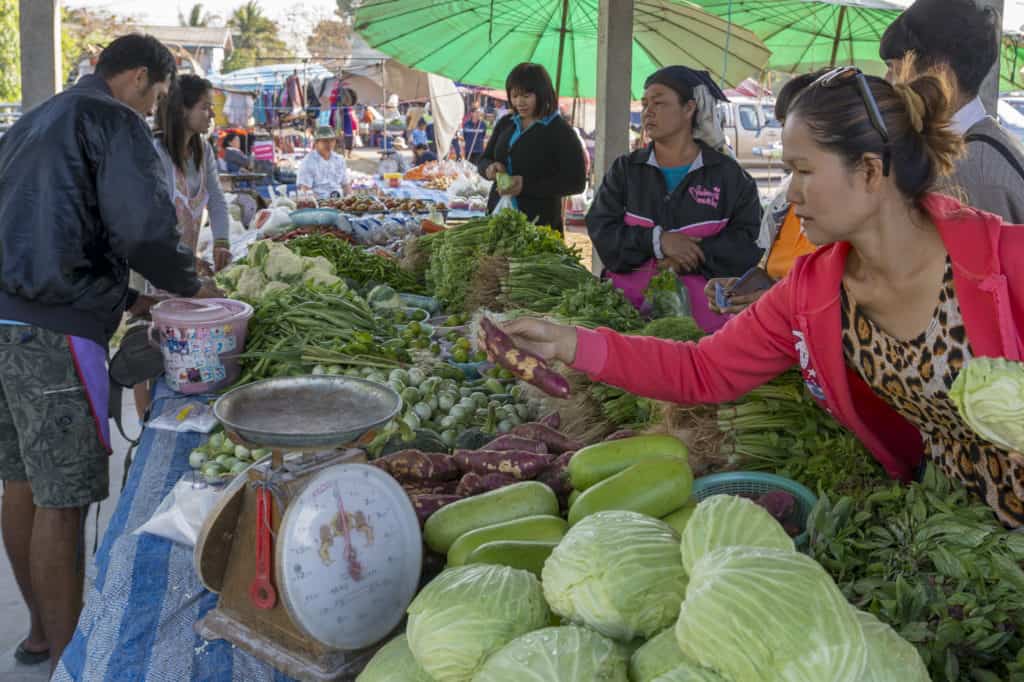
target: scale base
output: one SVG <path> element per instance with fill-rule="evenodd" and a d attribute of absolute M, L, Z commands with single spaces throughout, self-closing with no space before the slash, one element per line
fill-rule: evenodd
<path fill-rule="evenodd" d="M 224 639 L 270 665 L 286 675 L 305 682 L 353 682 L 379 648 L 373 647 L 359 651 L 328 650 L 316 657 L 289 649 L 259 633 L 219 608 L 215 608 L 195 625 L 195 631 L 206 640 Z"/>

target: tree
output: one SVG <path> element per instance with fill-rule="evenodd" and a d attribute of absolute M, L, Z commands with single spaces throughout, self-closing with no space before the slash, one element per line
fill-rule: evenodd
<path fill-rule="evenodd" d="M 129 31 L 131 23 L 127 20 L 104 10 L 90 10 L 82 8 L 70 9 L 62 6 L 62 59 L 65 81 L 77 73 L 77 67 L 83 58 L 96 52 L 117 37 Z"/>
<path fill-rule="evenodd" d="M 0 102 L 16 102 L 21 100 L 20 69 L 19 5 L 17 0 L 0 0 Z"/>
<path fill-rule="evenodd" d="M 290 59 L 292 55 L 286 44 L 278 36 L 278 26 L 264 14 L 257 0 L 250 0 L 233 12 L 228 22 L 233 34 L 234 50 L 226 60 L 223 69 L 224 73 L 270 61 Z"/>
<path fill-rule="evenodd" d="M 351 24 L 356 11 L 362 3 L 362 0 L 336 0 L 336 7 L 335 11 L 336 15 L 342 18 L 347 23 Z"/>
<path fill-rule="evenodd" d="M 323 60 L 338 59 L 346 57 L 351 53 L 351 30 L 349 26 L 340 21 L 325 19 L 316 24 L 311 35 L 307 38 L 306 45 L 311 57 L 316 60 Z"/>
<path fill-rule="evenodd" d="M 202 3 L 195 3 L 192 7 L 187 17 L 179 11 L 179 25 L 189 27 L 208 27 L 215 18 L 211 13 L 204 13 Z"/>

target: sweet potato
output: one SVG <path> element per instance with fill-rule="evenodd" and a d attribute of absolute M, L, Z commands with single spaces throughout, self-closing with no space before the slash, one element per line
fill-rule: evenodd
<path fill-rule="evenodd" d="M 548 448 L 546 444 L 540 441 L 532 440 L 517 436 L 508 434 L 504 434 L 480 448 L 495 451 L 501 451 L 512 450 L 526 452 L 533 452 L 539 454 L 548 454 Z"/>
<path fill-rule="evenodd" d="M 475 473 L 479 474 L 500 473 L 509 475 L 519 480 L 529 480 L 534 478 L 550 464 L 551 459 L 550 455 L 516 451 L 468 450 L 456 450 L 452 457 L 463 473 Z"/>
<path fill-rule="evenodd" d="M 510 433 L 517 436 L 540 441 L 546 444 L 550 452 L 557 454 L 580 449 L 584 445 L 568 438 L 559 432 L 541 423 L 527 423 L 514 427 Z"/>
<path fill-rule="evenodd" d="M 486 346 L 495 363 L 514 374 L 518 378 L 535 386 L 551 396 L 563 399 L 569 398 L 570 388 L 566 378 L 551 369 L 543 359 L 532 353 L 516 348 L 510 337 L 502 331 L 488 317 L 483 317 L 480 322 Z"/>
<path fill-rule="evenodd" d="M 480 474 L 471 472 L 464 475 L 460 481 L 456 490 L 456 494 L 465 497 L 478 495 L 486 492 L 517 483 L 520 480 L 508 474 L 498 473 Z"/>
<path fill-rule="evenodd" d="M 460 472 L 456 464 L 449 455 L 441 453 L 427 453 L 417 450 L 403 450 L 373 460 L 371 464 L 383 469 L 401 483 L 431 483 L 459 479 Z"/>
<path fill-rule="evenodd" d="M 561 417 L 559 412 L 555 411 L 540 419 L 539 422 L 544 425 L 556 430 L 560 428 L 561 424 Z"/>
<path fill-rule="evenodd" d="M 756 499 L 756 503 L 769 512 L 779 523 L 784 524 L 791 520 L 791 517 L 796 508 L 796 500 L 789 492 L 775 490 L 764 494 Z"/>
<path fill-rule="evenodd" d="M 443 507 L 463 498 L 458 495 L 450 494 L 426 494 L 410 496 L 421 527 L 432 514 Z"/>
<path fill-rule="evenodd" d="M 566 496 L 571 492 L 572 488 L 568 473 L 568 464 L 575 452 L 571 451 L 564 453 L 555 459 L 537 478 L 538 481 L 547 484 L 559 496 Z"/>
<path fill-rule="evenodd" d="M 422 482 L 414 482 L 403 485 L 404 489 L 408 495 L 449 494 L 456 494 L 456 490 L 458 485 L 458 480 L 451 480 L 438 483 Z"/>

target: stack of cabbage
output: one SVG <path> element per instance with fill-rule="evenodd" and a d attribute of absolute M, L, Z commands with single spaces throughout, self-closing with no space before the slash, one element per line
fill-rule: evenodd
<path fill-rule="evenodd" d="M 283 244 L 264 240 L 256 242 L 249 250 L 248 264 L 237 264 L 217 275 L 216 282 L 229 296 L 253 302 L 261 299 L 277 291 L 288 289 L 293 284 L 304 283 L 324 286 L 340 283 L 333 264 L 325 258 L 320 256 L 310 258 L 297 255 Z"/>
<path fill-rule="evenodd" d="M 477 564 L 448 569 L 425 588 L 410 606 L 407 634 L 387 644 L 358 679 L 362 682 L 405 679 L 414 682 L 769 682 L 926 682 L 929 676 L 915 649 L 875 617 L 852 608 L 822 566 L 796 551 L 792 540 L 768 512 L 747 499 L 715 495 L 697 506 L 680 537 L 667 523 L 632 511 L 605 511 L 588 516 L 573 526 L 545 563 L 539 582 L 532 573 L 507 567 Z M 552 613 L 563 625 L 550 627 Z"/>

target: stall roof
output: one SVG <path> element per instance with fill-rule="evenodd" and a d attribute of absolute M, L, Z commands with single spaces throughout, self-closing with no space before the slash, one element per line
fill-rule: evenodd
<path fill-rule="evenodd" d="M 169 26 L 140 25 L 135 27 L 138 30 L 154 37 L 162 42 L 176 44 L 188 47 L 203 47 L 224 48 L 228 50 L 232 49 L 232 39 L 230 29 L 226 27 L 191 27 Z"/>

